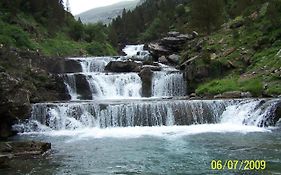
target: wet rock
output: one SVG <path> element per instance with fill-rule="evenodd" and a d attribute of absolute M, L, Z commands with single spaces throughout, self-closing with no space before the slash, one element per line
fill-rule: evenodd
<path fill-rule="evenodd" d="M 251 92 L 242 92 L 241 94 L 241 98 L 252 98 L 253 96 Z"/>
<path fill-rule="evenodd" d="M 21 82 L 13 77 L 6 73 L 0 73 L 0 122 L 0 138 L 5 138 L 11 136 L 15 134 L 16 133 L 12 131 L 12 124 L 16 122 L 19 119 L 25 119 L 29 117 L 31 109 L 31 105 L 29 101 L 30 96 L 30 92 L 28 90 L 21 88 Z"/>
<path fill-rule="evenodd" d="M 199 36 L 198 32 L 194 31 L 193 30 L 192 34 L 194 38 L 198 37 Z"/>
<path fill-rule="evenodd" d="M 168 62 L 169 60 L 171 63 L 178 64 L 180 60 L 180 56 L 175 54 L 171 54 L 173 55 L 168 56 L 167 60 L 168 58 Z"/>
<path fill-rule="evenodd" d="M 79 62 L 75 60 L 65 60 L 64 67 L 65 67 L 63 72 L 65 73 L 69 73 L 82 72 L 82 68 Z"/>
<path fill-rule="evenodd" d="M 176 37 L 176 36 L 180 35 L 180 33 L 175 31 L 170 31 L 172 32 L 168 32 L 168 36 L 172 37 Z"/>
<path fill-rule="evenodd" d="M 7 142 L 6 144 L 10 145 L 12 149 L 12 151 L 11 153 L 16 156 L 20 156 L 35 155 L 40 155 L 51 149 L 51 143 L 43 142 L 28 141 L 24 142 Z"/>
<path fill-rule="evenodd" d="M 191 93 L 190 96 L 191 98 L 196 97 L 197 97 L 197 94 L 195 93 Z"/>
<path fill-rule="evenodd" d="M 222 94 L 221 94 L 220 98 L 224 98 L 228 99 L 235 98 L 241 98 L 241 93 L 243 92 L 239 91 L 228 91 L 230 92 L 225 92 Z"/>
<path fill-rule="evenodd" d="M 167 60 L 165 56 L 162 56 L 157 60 L 161 63 L 166 64 L 170 61 Z"/>
<path fill-rule="evenodd" d="M 29 141 L 25 141 L 23 142 L 0 142 L 0 169 L 7 168 L 9 167 L 9 164 L 11 160 L 23 157 L 24 158 L 33 158 L 33 156 L 38 156 L 42 155 L 51 149 L 51 143 L 41 142 Z"/>
<path fill-rule="evenodd" d="M 168 50 L 163 46 L 162 46 L 158 43 L 150 43 L 148 46 L 148 48 L 152 56 L 157 57 L 159 58 L 160 56 L 164 55 L 168 55 L 172 52 Z"/>
<path fill-rule="evenodd" d="M 141 69 L 142 64 L 137 62 L 131 61 L 112 61 L 106 65 L 105 70 L 111 72 L 139 72 Z"/>
<path fill-rule="evenodd" d="M 141 76 L 142 84 L 142 97 L 151 97 L 152 95 L 152 81 L 153 73 L 150 68 L 146 67 L 147 68 L 142 69 L 140 73 L 139 74 L 140 78 Z"/>
<path fill-rule="evenodd" d="M 76 74 L 78 75 L 75 75 L 76 80 L 76 84 L 77 92 L 80 96 L 79 95 L 79 99 L 84 100 L 92 100 L 92 94 L 90 86 L 85 75 L 81 74 Z"/>
<path fill-rule="evenodd" d="M 265 110 L 267 107 L 272 106 L 270 109 L 270 110 L 264 118 L 259 124 L 260 127 L 262 127 L 275 126 L 278 122 L 279 121 L 280 123 L 281 113 L 281 101 L 279 100 L 275 102 L 269 101 L 263 104 L 260 108 L 261 110 Z"/>
<path fill-rule="evenodd" d="M 190 34 L 181 34 L 178 32 L 169 32 L 167 36 L 156 42 L 152 43 L 151 42 L 148 46 L 148 49 L 153 57 L 156 59 L 157 59 L 162 56 L 167 56 L 169 55 L 178 53 L 181 49 L 184 44 L 188 41 L 190 41 L 197 37 L 198 33 L 196 32 L 194 32 Z"/>
<path fill-rule="evenodd" d="M 0 153 L 0 169 L 8 168 L 9 166 L 8 165 L 8 161 L 9 163 L 10 159 L 8 155 L 1 155 Z"/>
<path fill-rule="evenodd" d="M 161 67 L 159 66 L 149 65 L 145 65 L 141 67 L 143 68 L 141 69 L 146 69 L 147 68 L 151 70 L 152 71 L 161 71 Z"/>

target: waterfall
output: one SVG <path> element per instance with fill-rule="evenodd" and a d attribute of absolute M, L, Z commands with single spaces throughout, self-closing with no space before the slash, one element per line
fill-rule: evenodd
<path fill-rule="evenodd" d="M 117 127 L 140 126 L 184 125 L 210 123 L 217 123 L 220 116 L 228 105 L 231 104 L 231 101 L 228 102 L 220 100 L 214 101 L 192 101 L 176 100 L 174 101 L 155 101 L 125 102 L 119 103 L 117 102 L 108 104 L 104 103 L 85 102 L 81 103 L 76 102 L 72 103 L 61 103 L 37 104 L 33 106 L 31 121 L 28 128 L 46 130 L 46 128 L 54 130 L 63 130 L 65 129 L 72 130 L 80 128 L 95 127 L 105 128 L 108 127 Z M 37 125 L 39 121 L 40 125 Z"/>
<path fill-rule="evenodd" d="M 139 98 L 142 96 L 140 95 L 141 89 L 141 80 L 137 73 L 116 74 L 95 73 L 93 74 L 88 74 L 87 78 L 91 87 L 91 89 L 93 96 L 93 100 L 95 97 L 110 98 L 127 98 L 132 97 Z"/>
<path fill-rule="evenodd" d="M 111 61 L 117 60 L 112 57 L 92 57 L 88 58 L 67 58 L 80 63 L 81 67 L 76 73 L 68 73 L 61 75 L 63 78 L 71 98 L 71 102 L 44 103 L 34 104 L 32 108 L 32 115 L 30 120 L 26 124 L 18 125 L 18 129 L 28 132 L 33 131 L 72 130 L 97 127 L 96 128 L 120 127 L 169 126 L 208 124 L 226 124 L 242 126 L 248 125 L 255 126 L 270 126 L 275 124 L 279 118 L 272 117 L 273 112 L 275 105 L 281 100 L 259 99 L 235 100 L 182 100 L 181 96 L 186 96 L 186 82 L 184 81 L 183 74 L 174 68 L 160 63 L 161 71 L 153 71 L 151 86 L 152 97 L 146 98 L 141 97 L 143 83 L 138 73 L 111 73 L 105 72 L 105 66 Z M 123 51 L 127 53 L 127 57 L 122 57 L 122 59 L 129 59 L 129 56 L 135 56 L 138 52 L 139 56 L 143 50 L 143 45 L 127 46 Z M 165 99 L 162 97 L 176 97 L 178 98 Z"/>
<path fill-rule="evenodd" d="M 68 59 L 77 61 L 81 64 L 82 70 L 83 73 L 96 72 L 103 72 L 105 68 L 106 65 L 111 61 L 115 60 L 114 58 L 110 57 L 88 57 L 86 58 L 68 58 Z"/>
<path fill-rule="evenodd" d="M 71 100 L 77 100 L 78 98 L 78 96 L 76 86 L 76 82 L 75 75 L 73 74 L 65 74 L 67 75 L 63 75 L 63 78 L 69 94 L 71 96 Z"/>
<path fill-rule="evenodd" d="M 141 45 L 127 45 L 122 51 L 128 56 L 126 57 L 133 58 L 140 60 L 145 60 L 149 58 L 149 52 L 145 50 L 144 51 L 144 46 L 143 44 Z"/>
<path fill-rule="evenodd" d="M 67 130 L 72 130 L 95 127 L 101 128 L 114 127 L 152 126 L 161 126 L 203 124 L 215 124 L 215 123 L 239 125 L 245 125 L 257 126 L 264 122 L 265 117 L 272 108 L 272 105 L 264 106 L 260 104 L 265 102 L 265 100 L 196 100 L 192 101 L 180 100 L 162 100 L 158 101 L 110 102 L 112 103 L 94 102 L 52 103 L 37 104 L 33 105 L 32 115 L 28 124 L 25 124 L 23 130 L 27 132 L 30 131 Z M 266 103 L 271 104 L 276 102 L 276 100 L 267 100 Z"/>
<path fill-rule="evenodd" d="M 186 84 L 184 80 L 183 79 L 183 74 L 179 72 L 155 72 L 153 76 L 153 80 L 152 91 L 153 96 L 157 97 L 168 96 L 184 96 L 186 93 Z"/>

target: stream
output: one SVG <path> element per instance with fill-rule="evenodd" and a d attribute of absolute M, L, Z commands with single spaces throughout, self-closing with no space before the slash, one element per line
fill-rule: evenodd
<path fill-rule="evenodd" d="M 129 45 L 124 50 L 127 56 L 115 57 L 66 58 L 80 63 L 82 71 L 71 73 L 61 74 L 72 100 L 65 102 L 54 102 L 34 104 L 30 121 L 14 126 L 23 133 L 11 139 L 16 140 L 36 140 L 52 143 L 52 149 L 50 153 L 42 158 L 35 158 L 31 160 L 13 160 L 12 164 L 18 168 L 0 170 L 0 174 L 124 174 L 244 174 L 281 174 L 281 135 L 280 122 L 274 127 L 265 127 L 269 121 L 268 116 L 274 105 L 281 99 L 248 99 L 208 100 L 185 100 L 186 84 L 184 80 L 183 73 L 170 66 L 159 64 L 161 71 L 154 71 L 152 76 L 151 97 L 142 97 L 142 80 L 136 72 L 118 73 L 112 73 L 104 71 L 108 62 L 120 60 L 126 61 L 134 56 L 140 62 L 148 57 L 148 52 L 143 50 L 143 45 Z M 212 160 L 266 160 L 266 169 L 255 171 L 234 169 L 230 170 L 212 170 L 211 165 Z M 82 81 L 89 85 L 90 99 L 86 99 L 79 93 L 86 90 L 80 88 L 76 85 Z"/>

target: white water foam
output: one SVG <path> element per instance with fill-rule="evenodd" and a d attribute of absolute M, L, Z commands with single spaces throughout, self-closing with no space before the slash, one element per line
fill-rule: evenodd
<path fill-rule="evenodd" d="M 141 80 L 137 73 L 108 74 L 100 73 L 98 74 L 88 74 L 87 79 L 90 85 L 93 96 L 93 98 L 97 98 L 96 97 L 104 99 L 113 99 L 136 98 L 140 98 L 141 96 Z"/>
<path fill-rule="evenodd" d="M 126 56 L 130 58 L 135 57 L 140 60 L 146 60 L 144 59 L 148 58 L 149 54 L 149 52 L 144 50 L 144 46 L 143 44 L 141 45 L 128 45 L 122 50 L 126 55 Z"/>
<path fill-rule="evenodd" d="M 82 66 L 82 71 L 83 73 L 96 72 L 103 72 L 105 68 L 106 65 L 111 61 L 116 60 L 112 57 L 87 57 L 85 58 L 67 58 L 70 60 L 74 60 L 78 62 L 80 62 L 81 68 Z"/>
<path fill-rule="evenodd" d="M 40 134 L 53 137 L 65 136 L 69 137 L 74 140 L 86 139 L 90 139 L 95 138 L 93 139 L 108 138 L 124 138 L 126 139 L 143 137 L 148 136 L 157 137 L 172 138 L 176 138 L 190 135 L 194 135 L 206 133 L 240 133 L 245 134 L 253 132 L 271 132 L 271 130 L 254 126 L 250 126 L 230 124 L 200 124 L 202 125 L 178 126 L 165 126 L 157 127 L 159 126 L 151 127 L 129 127 L 107 128 L 103 129 L 97 128 L 86 128 L 79 130 L 69 131 L 71 130 L 65 130 L 45 132 L 35 133 L 24 133 L 27 134 Z"/>

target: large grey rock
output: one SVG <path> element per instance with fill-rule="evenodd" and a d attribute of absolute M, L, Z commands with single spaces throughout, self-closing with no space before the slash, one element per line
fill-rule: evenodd
<path fill-rule="evenodd" d="M 180 60 L 180 56 L 175 54 L 171 54 L 173 55 L 168 56 L 167 60 L 168 58 L 168 62 L 169 60 L 171 63 L 178 64 Z"/>
<path fill-rule="evenodd" d="M 141 69 L 142 64 L 137 62 L 131 61 L 112 61 L 107 64 L 109 65 L 106 65 L 105 70 L 111 72 L 139 72 Z"/>
<path fill-rule="evenodd" d="M 141 67 L 143 68 L 141 69 L 146 69 L 147 68 L 151 70 L 152 71 L 161 71 L 161 67 L 159 66 L 149 65 L 145 65 Z"/>
<path fill-rule="evenodd" d="M 141 76 L 142 84 L 142 96 L 145 97 L 151 97 L 152 95 L 152 83 L 153 73 L 150 68 L 146 67 L 147 68 L 142 69 L 140 73 L 139 74 L 140 78 Z"/>
<path fill-rule="evenodd" d="M 76 80 L 76 84 L 77 92 L 80 96 L 79 95 L 79 99 L 84 100 L 92 100 L 92 94 L 90 86 L 85 75 L 81 74 L 76 74 L 78 75 L 75 75 Z"/>
<path fill-rule="evenodd" d="M 218 98 L 227 99 L 237 98 L 241 98 L 241 96 L 242 92 L 240 91 L 228 91 L 230 92 L 225 92 L 222 94 L 217 95 L 213 98 L 217 98 L 216 99 Z"/>
<path fill-rule="evenodd" d="M 74 60 L 65 60 L 64 65 L 64 69 L 63 73 L 69 73 L 82 72 L 82 68 L 80 63 L 78 61 Z"/>
<path fill-rule="evenodd" d="M 31 105 L 29 101 L 30 93 L 28 90 L 21 88 L 21 82 L 10 75 L 6 73 L 0 73 L 0 127 L 0 138 L 5 138 L 11 136 L 15 134 L 12 130 L 12 124 L 16 122 L 19 119 L 25 119 L 29 117 L 31 109 Z"/>
<path fill-rule="evenodd" d="M 9 144 L 12 148 L 12 152 L 10 152 L 16 156 L 34 155 L 38 155 L 42 154 L 51 149 L 51 143 L 44 142 L 26 141 L 24 142 L 8 142 L 5 144 Z"/>
<path fill-rule="evenodd" d="M 169 62 L 165 56 L 160 56 L 162 57 L 159 57 L 158 61 L 161 63 L 166 64 Z"/>

